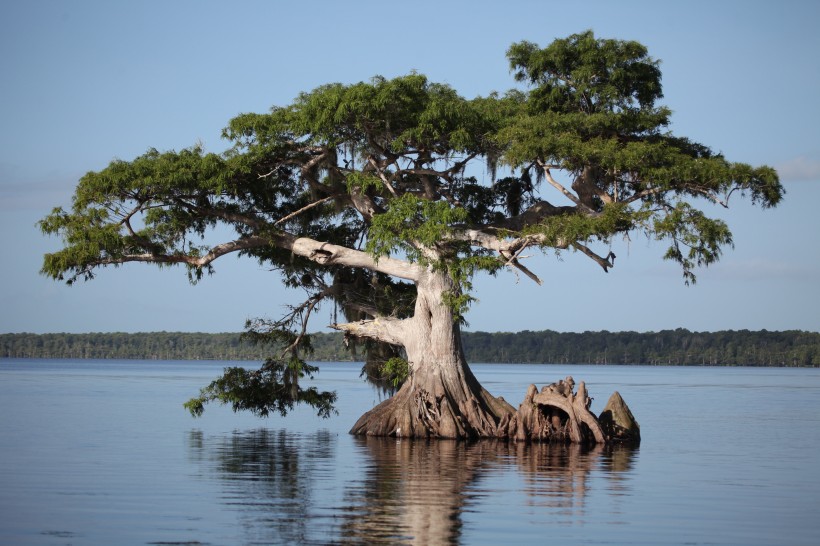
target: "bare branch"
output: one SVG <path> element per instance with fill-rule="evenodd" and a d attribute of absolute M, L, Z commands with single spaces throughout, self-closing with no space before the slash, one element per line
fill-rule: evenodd
<path fill-rule="evenodd" d="M 321 199 L 303 207 L 298 210 L 283 217 L 276 221 L 273 225 L 277 225 L 290 219 L 310 209 L 320 205 L 326 202 L 334 199 L 340 197 L 337 195 L 331 195 L 331 196 Z"/>
<path fill-rule="evenodd" d="M 314 164 L 324 156 L 327 150 L 323 147 L 317 146 L 304 146 L 293 149 L 297 153 L 307 153 L 320 154 L 308 163 Z M 279 162 L 276 167 L 272 168 L 269 172 L 257 175 L 259 179 L 267 178 L 276 173 L 278 167 L 282 165 L 295 165 L 301 167 L 307 166 L 300 161 L 293 158 L 285 159 Z M 287 143 L 293 146 L 298 144 L 294 141 L 290 141 Z"/>
<path fill-rule="evenodd" d="M 538 160 L 538 164 L 542 169 L 545 175 L 546 179 L 552 186 L 560 191 L 567 198 L 585 211 L 591 214 L 595 214 L 595 211 L 580 201 L 580 199 L 553 178 L 550 171 L 550 167 L 554 167 L 544 163 L 540 160 Z"/>
<path fill-rule="evenodd" d="M 165 254 L 150 252 L 103 258 L 88 264 L 84 273 L 97 266 L 114 265 L 134 262 L 183 264 L 198 268 L 206 266 L 221 256 L 239 251 L 272 246 L 287 250 L 322 265 L 340 265 L 350 267 L 359 267 L 415 282 L 425 273 L 425 268 L 409 261 L 387 257 L 376 258 L 363 251 L 319 241 L 304 237 L 297 237 L 284 231 L 264 236 L 248 236 L 214 246 L 208 253 L 203 256 L 181 253 Z"/>
<path fill-rule="evenodd" d="M 272 236 L 271 244 L 280 248 L 287 249 L 298 255 L 309 259 L 323 265 L 341 265 L 349 267 L 359 267 L 412 281 L 418 280 L 424 273 L 425 269 L 421 266 L 408 261 L 387 257 L 374 258 L 366 252 L 302 237 L 298 238 L 285 232 Z"/>
<path fill-rule="evenodd" d="M 371 320 L 364 320 L 347 323 L 341 323 L 331 324 L 330 327 L 337 330 L 345 332 L 345 334 L 358 338 L 367 338 L 374 339 L 397 345 L 405 345 L 404 332 L 407 319 L 398 319 L 387 317 L 379 317 Z"/>
<path fill-rule="evenodd" d="M 442 171 L 438 171 L 434 169 L 413 167 L 404 170 L 410 171 L 418 175 L 429 175 L 443 178 L 448 180 L 458 173 L 462 171 L 469 162 L 477 156 L 477 153 L 471 153 L 464 159 L 455 163 L 452 167 Z"/>
<path fill-rule="evenodd" d="M 529 278 L 535 282 L 540 286 L 543 285 L 543 281 L 536 275 L 532 271 L 527 268 L 516 259 L 515 259 L 508 263 L 523 273 Z"/>
<path fill-rule="evenodd" d="M 382 181 L 394 197 L 397 197 L 398 195 L 396 191 L 391 184 L 385 175 L 382 169 L 378 165 L 372 156 L 368 158 L 368 163 L 375 169 L 379 176 Z"/>
<path fill-rule="evenodd" d="M 302 171 L 304 172 L 310 170 L 320 163 L 321 161 L 327 157 L 328 150 L 323 148 L 315 148 L 310 150 L 311 152 L 316 153 L 315 157 L 314 157 L 302 165 Z"/>
<path fill-rule="evenodd" d="M 117 258 L 105 258 L 91 265 L 116 265 L 131 262 L 166 263 L 174 263 L 185 264 L 195 267 L 203 267 L 208 265 L 216 259 L 230 253 L 265 246 L 271 243 L 266 239 L 261 237 L 244 237 L 239 239 L 214 246 L 207 254 L 201 257 L 183 254 L 160 254 L 150 253 L 125 255 Z"/>
<path fill-rule="evenodd" d="M 714 203 L 728 209 L 728 198 L 731 193 L 730 192 L 725 201 L 721 199 L 715 194 L 709 190 L 698 188 L 689 188 L 694 191 L 703 195 L 708 199 Z"/>
<path fill-rule="evenodd" d="M 499 252 L 506 260 L 505 266 L 518 269 L 528 277 L 539 285 L 543 284 L 541 279 L 518 261 L 520 254 L 529 246 L 530 242 L 529 240 L 523 240 L 523 243 L 519 249 L 511 256 L 507 259 L 509 253 L 505 251 Z"/>
<path fill-rule="evenodd" d="M 120 223 L 121 225 L 125 226 L 128 232 L 132 237 L 136 239 L 140 239 L 144 240 L 137 235 L 135 231 L 131 225 L 130 220 L 135 211 L 125 217 Z"/>
<path fill-rule="evenodd" d="M 597 263 L 607 272 L 609 268 L 614 267 L 614 262 L 616 257 L 614 253 L 610 251 L 606 257 L 602 257 L 597 254 L 587 247 L 579 242 L 576 242 L 571 245 L 585 254 Z"/>
<path fill-rule="evenodd" d="M 290 352 L 297 348 L 299 344 L 306 334 L 306 332 L 310 316 L 315 307 L 324 299 L 332 294 L 330 287 L 325 287 L 322 291 L 312 296 L 305 302 L 292 311 L 291 317 L 295 318 L 296 314 L 300 315 L 301 323 L 301 328 L 300 332 L 289 346 L 283 350 L 281 354 L 283 358 Z"/>
<path fill-rule="evenodd" d="M 217 208 L 203 207 L 187 202 L 180 198 L 173 198 L 177 203 L 188 209 L 204 216 L 208 216 L 221 219 L 229 222 L 233 222 L 245 225 L 249 227 L 257 228 L 265 226 L 266 222 L 258 218 L 254 215 L 249 215 L 236 213 Z"/>
<path fill-rule="evenodd" d="M 511 248 L 512 242 L 499 236 L 497 232 L 488 232 L 492 228 L 482 227 L 474 228 L 456 229 L 447 237 L 451 240 L 462 241 L 467 242 L 474 246 L 478 246 L 490 250 L 496 251 L 500 253 Z"/>

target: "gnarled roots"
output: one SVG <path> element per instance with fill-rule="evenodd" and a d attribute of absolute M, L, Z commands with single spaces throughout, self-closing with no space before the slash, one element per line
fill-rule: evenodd
<path fill-rule="evenodd" d="M 524 400 L 517 411 L 502 398 L 495 398 L 479 387 L 481 391 L 460 402 L 447 394 L 433 395 L 430 391 L 406 385 L 393 397 L 381 403 L 360 418 L 350 432 L 359 435 L 409 437 L 471 438 L 497 438 L 521 441 L 569 443 L 583 444 L 640 443 L 640 427 L 618 392 L 613 393 L 599 418 L 590 411 L 591 400 L 582 381 L 575 392 L 573 378 L 569 377 L 539 390 L 534 384 L 528 387 Z"/>
<path fill-rule="evenodd" d="M 460 402 L 456 401 L 453 396 L 442 394 L 435 395 L 427 389 L 415 388 L 407 384 L 391 398 L 384 401 L 363 415 L 349 432 L 353 434 L 375 436 L 462 438 L 495 437 L 499 418 L 513 412 L 513 408 L 501 399 L 492 397 L 482 389 L 478 397 L 473 396 Z"/>

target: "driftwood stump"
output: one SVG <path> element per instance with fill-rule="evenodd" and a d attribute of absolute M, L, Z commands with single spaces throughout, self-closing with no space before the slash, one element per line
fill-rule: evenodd
<path fill-rule="evenodd" d="M 589 410 L 592 400 L 588 393 L 584 382 L 580 382 L 575 393 L 575 381 L 571 376 L 562 380 L 544 387 L 539 391 L 535 385 L 530 385 L 523 401 L 516 412 L 499 423 L 497 436 L 523 441 L 586 444 L 639 443 L 640 437 L 639 426 L 625 402 L 617 392 L 613 394 L 600 419 Z"/>

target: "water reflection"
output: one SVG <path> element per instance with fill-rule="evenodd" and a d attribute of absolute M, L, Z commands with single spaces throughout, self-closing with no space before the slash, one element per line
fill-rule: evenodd
<path fill-rule="evenodd" d="M 319 544 L 458 544 L 465 540 L 464 532 L 498 518 L 519 519 L 522 525 L 532 526 L 533 514 L 546 533 L 549 526 L 584 520 L 589 493 L 596 491 L 612 496 L 628 494 L 635 450 L 600 447 L 588 451 L 577 446 L 525 444 L 489 441 L 474 442 L 401 440 L 389 438 L 340 437 L 327 432 L 305 435 L 287 431 L 258 430 L 211 438 L 194 431 L 189 436 L 190 456 L 217 476 L 224 492 L 221 501 L 238 515 L 245 542 Z M 515 521 L 504 521 L 504 528 L 515 527 Z M 478 538 L 478 542 L 492 543 L 489 536 Z M 471 529 L 465 529 L 465 520 L 471 522 Z M 477 542 L 471 534 L 469 542 Z"/>
<path fill-rule="evenodd" d="M 601 445 L 589 450 L 573 445 L 526 444 L 495 441 L 465 442 L 405 440 L 378 438 L 356 438 L 356 444 L 369 458 L 362 481 L 348 491 L 347 502 L 356 507 L 355 514 L 344 525 L 343 542 L 438 544 L 459 544 L 462 538 L 464 512 L 482 518 L 512 517 L 532 525 L 523 512 L 515 509 L 525 505 L 545 508 L 536 512 L 542 516 L 551 516 L 551 523 L 560 522 L 555 516 L 565 515 L 576 521 L 584 514 L 590 482 L 605 475 L 604 488 L 611 493 L 626 493 L 635 450 L 627 448 L 606 448 Z M 511 499 L 514 505 L 505 515 L 498 503 Z"/>
<path fill-rule="evenodd" d="M 309 435 L 296 434 L 285 430 L 261 429 L 234 433 L 226 436 L 205 437 L 200 431 L 190 431 L 188 444 L 191 459 L 219 478 L 222 486 L 220 502 L 235 514 L 244 531 L 243 543 L 280 544 L 310 543 L 317 530 L 321 534 L 328 533 L 315 525 L 316 510 L 320 502 L 316 497 L 320 492 L 317 485 L 334 465 L 337 435 L 324 431 Z"/>
<path fill-rule="evenodd" d="M 588 500 L 591 495 L 603 493 L 611 500 L 603 504 L 596 504 L 597 509 L 604 507 L 610 523 L 619 523 L 619 505 L 617 497 L 629 494 L 631 488 L 630 477 L 637 448 L 622 446 L 605 446 L 597 445 L 587 450 L 576 445 L 561 445 L 535 444 L 528 446 L 512 443 L 508 449 L 514 453 L 516 468 L 522 479 L 522 492 L 527 493 L 525 502 L 531 514 L 549 518 L 552 525 L 571 526 L 589 521 L 594 515 L 588 507 Z"/>
<path fill-rule="evenodd" d="M 469 444 L 453 441 L 398 440 L 389 438 L 354 438 L 358 450 L 367 456 L 362 480 L 348 491 L 347 502 L 356 508 L 356 513 L 344 525 L 344 542 L 443 544 L 458 543 L 462 525 L 460 516 L 465 502 L 464 489 L 475 479 L 476 473 L 491 458 L 495 457 L 495 448 L 488 443 Z"/>

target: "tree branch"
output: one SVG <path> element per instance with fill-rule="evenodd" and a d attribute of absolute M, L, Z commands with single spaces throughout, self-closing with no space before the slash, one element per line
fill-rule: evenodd
<path fill-rule="evenodd" d="M 274 226 L 286 221 L 308 210 L 340 196 L 336 195 L 331 195 L 331 196 L 321 199 L 303 207 L 296 211 L 285 216 L 274 222 Z"/>
<path fill-rule="evenodd" d="M 266 222 L 252 215 L 248 215 L 231 212 L 217 208 L 199 206 L 188 202 L 180 198 L 173 198 L 177 203 L 188 209 L 204 216 L 209 216 L 227 221 L 242 224 L 254 228 L 258 228 L 266 225 Z"/>
<path fill-rule="evenodd" d="M 277 247 L 289 250 L 293 253 L 311 260 L 322 265 L 340 265 L 350 267 L 358 267 L 413 281 L 417 281 L 425 271 L 423 267 L 408 261 L 387 257 L 374 258 L 366 252 L 303 237 L 296 237 L 288 233 L 280 232 L 272 236 L 270 243 Z"/>
<path fill-rule="evenodd" d="M 239 239 L 214 246 L 205 256 L 195 256 L 183 254 L 158 254 L 154 253 L 130 254 L 115 258 L 105 258 L 93 263 L 88 267 L 122 264 L 132 262 L 163 263 L 173 263 L 186 264 L 198 268 L 206 266 L 221 256 L 234 252 L 267 246 L 269 243 L 268 239 L 260 237 L 244 237 Z"/>
<path fill-rule="evenodd" d="M 397 198 L 398 194 L 391 184 L 385 175 L 383 171 L 378 165 L 371 155 L 368 159 L 368 163 L 373 167 L 384 184 L 393 196 Z"/>
<path fill-rule="evenodd" d="M 526 240 L 522 240 L 524 241 L 520 248 L 508 259 L 505 265 L 508 267 L 515 267 L 540 286 L 543 284 L 541 279 L 517 260 L 520 255 L 527 247 L 530 243 Z M 507 253 L 502 250 L 501 255 L 506 259 L 507 257 Z"/>
<path fill-rule="evenodd" d="M 395 345 L 403 346 L 405 343 L 404 334 L 404 327 L 407 319 L 398 319 L 387 317 L 378 317 L 371 320 L 364 320 L 347 323 L 341 323 L 331 324 L 330 327 L 337 330 L 342 331 L 347 335 L 358 338 L 367 338 L 374 339 Z"/>
<path fill-rule="evenodd" d="M 546 180 L 555 188 L 559 190 L 562 194 L 586 212 L 590 214 L 596 214 L 593 209 L 581 202 L 581 200 L 552 177 L 550 170 L 551 165 L 546 164 L 539 159 L 537 162 L 544 172 Z"/>
<path fill-rule="evenodd" d="M 692 186 L 681 188 L 702 195 L 714 203 L 728 209 L 729 208 L 728 199 L 732 193 L 736 188 L 732 190 L 727 194 L 725 199 L 721 199 L 714 193 L 706 189 Z M 624 201 L 627 203 L 631 203 L 648 196 L 675 190 L 668 188 L 654 187 L 634 194 Z"/>
<path fill-rule="evenodd" d="M 290 352 L 296 349 L 306 334 L 307 328 L 311 313 L 314 309 L 322 300 L 331 295 L 331 289 L 325 286 L 322 291 L 312 296 L 292 312 L 291 315 L 295 320 L 296 314 L 300 315 L 301 325 L 301 330 L 292 343 L 281 353 L 283 358 Z"/>
<path fill-rule="evenodd" d="M 616 256 L 611 250 L 605 258 L 600 256 L 584 245 L 578 242 L 573 242 L 572 246 L 588 256 L 601 266 L 607 273 L 609 268 L 614 267 L 614 263 Z"/>

